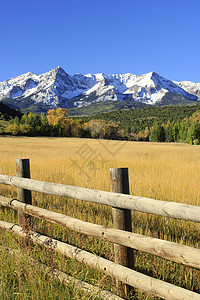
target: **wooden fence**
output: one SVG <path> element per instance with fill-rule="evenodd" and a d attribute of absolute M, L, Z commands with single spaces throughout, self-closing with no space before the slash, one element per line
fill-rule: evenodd
<path fill-rule="evenodd" d="M 151 277 L 135 271 L 134 268 L 134 258 L 133 249 L 144 251 L 163 258 L 195 268 L 200 269 L 200 249 L 195 248 L 138 234 L 132 233 L 131 216 L 131 210 L 143 212 L 173 218 L 196 222 L 200 223 L 200 206 L 195 206 L 172 202 L 162 201 L 141 197 L 129 195 L 128 174 L 128 168 L 116 169 L 110 169 L 111 181 L 111 192 L 102 191 L 60 184 L 39 181 L 30 179 L 29 160 L 23 160 L 19 159 L 17 162 L 17 176 L 0 175 L 0 184 L 10 185 L 16 187 L 18 191 L 18 195 L 17 199 L 11 199 L 0 195 L 0 206 L 8 207 L 17 210 L 19 215 L 19 225 L 6 222 L 0 220 L 0 229 L 12 232 L 22 237 L 26 237 L 27 233 L 19 226 L 23 219 L 32 216 L 66 227 L 74 231 L 112 242 L 115 244 L 115 262 L 110 261 L 65 243 L 52 239 L 51 241 L 54 251 L 61 253 L 70 258 L 83 263 L 112 277 L 116 278 L 118 286 L 118 294 L 122 297 L 126 298 L 132 287 L 151 293 L 156 296 L 166 299 L 200 299 L 200 295 L 191 291 Z M 67 197 L 100 204 L 111 206 L 113 211 L 113 220 L 114 228 L 110 228 L 99 225 L 86 222 L 58 213 L 41 208 L 32 205 L 31 191 Z M 48 247 L 49 237 L 30 231 L 29 238 L 35 243 Z"/>

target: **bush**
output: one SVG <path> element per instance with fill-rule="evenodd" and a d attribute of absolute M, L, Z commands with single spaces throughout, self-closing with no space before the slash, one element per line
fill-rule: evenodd
<path fill-rule="evenodd" d="M 197 139 L 196 138 L 193 142 L 194 145 L 200 145 L 200 141 Z"/>

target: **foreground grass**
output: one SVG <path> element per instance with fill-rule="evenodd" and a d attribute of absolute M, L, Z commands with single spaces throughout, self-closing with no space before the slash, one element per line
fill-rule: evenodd
<path fill-rule="evenodd" d="M 181 144 L 170 144 L 142 143 L 59 138 L 20 138 L 0 137 L 0 174 L 16 175 L 15 162 L 16 158 L 30 158 L 31 166 L 31 177 L 38 180 L 61 183 L 103 190 L 110 190 L 109 168 L 129 167 L 130 189 L 131 194 L 168 201 L 173 201 L 195 205 L 199 205 L 200 159 L 200 147 Z M 66 288 L 60 283 L 47 279 L 44 274 L 26 262 L 26 258 L 15 260 L 7 255 L 0 253 L 1 264 L 0 269 L 0 299 L 85 299 L 89 295 L 84 295 L 72 287 Z M 22 250 L 43 263 L 59 269 L 72 276 L 112 291 L 116 292 L 115 282 L 111 278 L 78 263 L 33 245 L 25 246 L 21 240 L 8 233 L 0 232 L 0 245 Z M 133 232 L 139 233 L 200 248 L 200 228 L 199 224 L 155 216 L 137 212 L 133 212 Z M 200 293 L 200 271 L 187 267 L 138 251 L 136 255 L 136 269 L 144 273 Z M 33 204 L 87 221 L 112 227 L 111 208 L 95 204 L 87 203 L 77 200 L 41 194 L 33 192 Z M 114 259 L 112 243 L 97 240 L 39 220 L 34 220 L 34 229 L 42 233 L 110 259 Z M 7 209 L 0 209 L 0 219 L 17 223 L 16 213 Z M 16 189 L 5 186 L 0 186 L 0 194 L 11 197 L 16 197 Z M 139 299 L 154 299 L 154 297 L 138 291 L 135 296 Z"/>

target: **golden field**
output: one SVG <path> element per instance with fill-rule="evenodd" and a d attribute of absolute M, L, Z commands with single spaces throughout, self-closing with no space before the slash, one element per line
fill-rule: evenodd
<path fill-rule="evenodd" d="M 130 193 L 133 194 L 153 198 L 198 205 L 199 197 L 200 167 L 200 147 L 186 144 L 176 144 L 128 142 L 100 140 L 67 138 L 14 138 L 0 137 L 0 174 L 15 175 L 15 162 L 16 158 L 29 158 L 31 166 L 31 178 L 46 181 L 52 181 L 97 189 L 110 190 L 109 173 L 109 168 L 125 167 L 129 167 L 130 189 Z"/>
<path fill-rule="evenodd" d="M 195 205 L 200 205 L 200 146 L 195 146 L 184 144 L 149 143 L 68 138 L 52 138 L 0 137 L 0 174 L 11 175 L 16 175 L 15 158 L 30 158 L 31 178 L 37 180 L 61 183 L 102 190 L 110 191 L 110 181 L 109 168 L 129 167 L 130 194 L 162 200 L 178 202 Z M 197 224 L 139 213 L 133 213 L 133 231 L 155 237 L 186 244 L 200 249 L 200 226 Z M 136 269 L 157 278 L 162 279 L 195 291 L 200 292 L 199 271 L 186 267 L 143 253 L 138 252 L 136 256 Z M 33 193 L 33 204 L 64 213 L 88 221 L 112 227 L 112 218 L 110 208 L 92 204 L 83 203 L 79 200 L 65 199 L 58 197 Z M 60 229 L 56 226 L 45 225 L 39 221 L 36 227 L 62 239 L 66 233 L 68 241 L 75 245 L 104 256 L 113 259 L 113 246 L 108 243 L 89 238 L 85 244 L 85 237 Z M 82 266 L 72 264 L 72 270 L 68 273 L 97 285 L 100 281 L 102 287 L 107 288 L 114 282 L 103 275 L 91 271 L 86 267 L 88 277 L 82 270 Z M 0 212 L 0 219 L 13 222 L 17 219 L 14 213 L 5 210 Z M 14 188 L 0 186 L 0 194 L 7 196 L 16 197 L 16 192 Z M 12 236 L 0 232 L 0 244 L 10 245 L 14 242 Z M 55 254 L 55 263 L 66 271 L 67 267 Z M 152 299 L 155 297 L 138 292 L 138 299 Z M 21 299 L 11 297 L 12 293 L 8 288 L 6 299 Z M 69 299 L 84 299 L 79 297 L 69 296 Z M 42 296 L 38 293 L 38 299 Z"/>

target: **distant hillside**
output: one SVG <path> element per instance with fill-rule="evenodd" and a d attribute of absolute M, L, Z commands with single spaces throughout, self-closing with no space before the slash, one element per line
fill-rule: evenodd
<path fill-rule="evenodd" d="M 22 113 L 18 110 L 13 109 L 6 105 L 2 102 L 0 102 L 0 119 L 2 119 L 8 121 L 12 118 L 17 117 L 15 116 L 20 117 L 22 116 Z"/>
<path fill-rule="evenodd" d="M 200 105 L 198 103 L 197 105 L 187 106 L 155 106 L 143 108 L 133 109 L 125 109 L 116 111 L 112 111 L 107 113 L 101 113 L 89 116 L 82 117 L 84 122 L 88 122 L 91 120 L 100 120 L 111 121 L 115 123 L 119 122 L 120 128 L 124 130 L 126 135 L 128 136 L 130 132 L 134 133 L 138 133 L 139 131 L 143 130 L 147 127 L 149 128 L 153 126 L 155 119 L 161 123 L 167 124 L 167 121 L 174 122 L 179 122 L 186 118 L 190 117 L 193 113 L 200 109 Z"/>
<path fill-rule="evenodd" d="M 48 110 L 55 108 L 54 106 L 38 103 L 33 103 L 33 101 L 29 98 L 31 97 L 26 97 L 22 99 L 21 98 L 15 99 L 13 99 L 9 98 L 4 100 L 4 104 L 5 104 L 14 109 L 14 110 L 18 110 L 19 108 L 19 100 L 20 102 L 20 111 L 24 114 L 30 112 L 35 113 L 39 115 L 42 113 L 47 113 Z"/>
<path fill-rule="evenodd" d="M 68 111 L 69 116 L 86 116 L 99 114 L 107 112 L 115 111 L 119 110 L 126 109 L 126 110 L 132 108 L 132 109 L 139 108 L 144 108 L 149 106 L 147 105 L 139 102 L 135 102 L 131 100 L 126 100 L 128 101 L 108 101 L 93 103 L 88 106 L 85 107 L 69 108 Z"/>
<path fill-rule="evenodd" d="M 0 102 L 0 132 L 2 127 L 3 130 L 6 126 L 7 126 L 9 121 L 17 116 L 17 117 L 21 118 L 22 114 L 21 112 L 13 109 L 6 105 L 2 102 Z"/>

